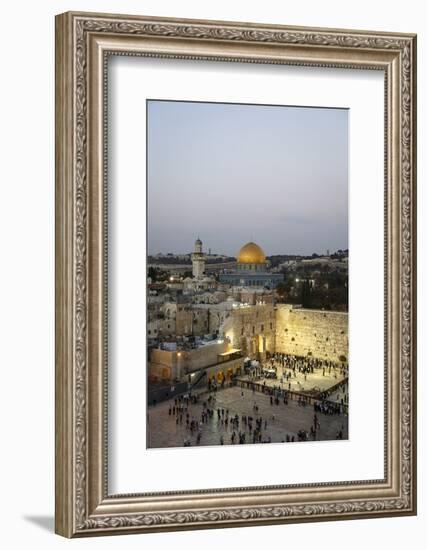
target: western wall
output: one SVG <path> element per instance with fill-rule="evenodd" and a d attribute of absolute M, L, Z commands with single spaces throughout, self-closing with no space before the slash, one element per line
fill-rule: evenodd
<path fill-rule="evenodd" d="M 276 309 L 276 332 L 275 351 L 292 355 L 309 356 L 341 362 L 348 362 L 348 312 L 323 311 L 295 308 L 291 305 L 277 304 Z"/>

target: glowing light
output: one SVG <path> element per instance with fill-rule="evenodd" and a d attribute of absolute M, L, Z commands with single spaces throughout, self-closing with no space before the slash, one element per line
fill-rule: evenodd
<path fill-rule="evenodd" d="M 249 264 L 262 264 L 266 262 L 266 257 L 264 251 L 256 244 L 252 242 L 249 242 L 240 249 L 237 260 L 238 263 Z"/>

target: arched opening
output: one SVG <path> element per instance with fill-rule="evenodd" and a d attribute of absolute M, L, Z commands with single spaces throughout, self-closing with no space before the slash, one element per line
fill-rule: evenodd
<path fill-rule="evenodd" d="M 222 382 L 224 379 L 224 374 L 222 370 L 217 372 L 217 379 L 218 383 L 222 383 Z"/>

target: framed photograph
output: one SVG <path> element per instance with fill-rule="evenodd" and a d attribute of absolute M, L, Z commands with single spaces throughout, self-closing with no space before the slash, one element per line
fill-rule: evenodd
<path fill-rule="evenodd" d="M 56 17 L 56 533 L 69 537 L 407 515 L 416 514 L 416 215 L 416 36 L 411 34 L 324 29 L 70 12 Z"/>

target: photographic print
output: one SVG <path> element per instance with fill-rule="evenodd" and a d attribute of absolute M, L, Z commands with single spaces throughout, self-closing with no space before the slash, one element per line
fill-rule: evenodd
<path fill-rule="evenodd" d="M 147 104 L 148 213 L 147 328 L 148 448 L 275 443 L 348 439 L 349 390 L 348 314 L 348 111 L 344 109 L 150 100 Z"/>

